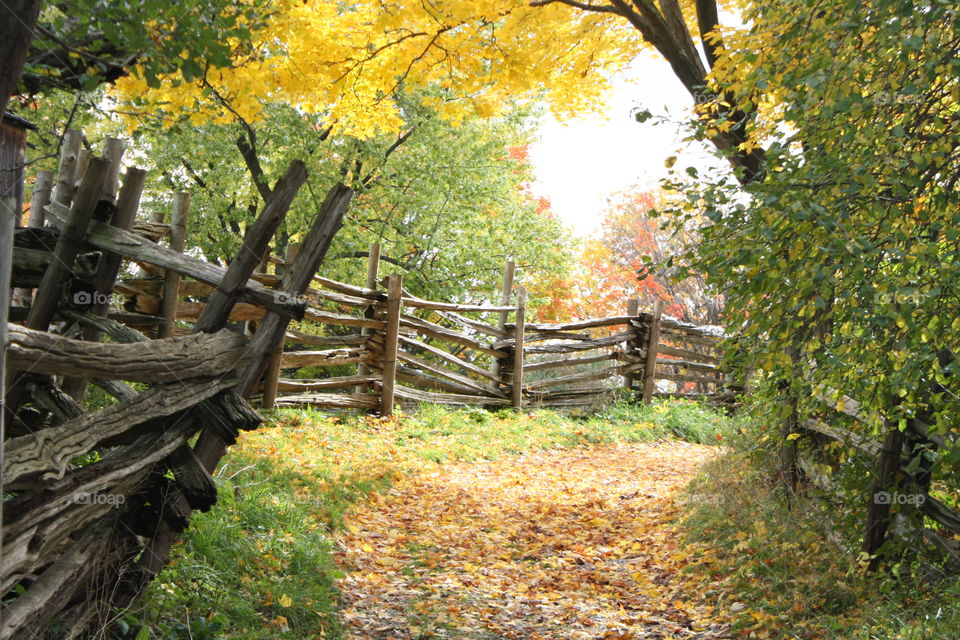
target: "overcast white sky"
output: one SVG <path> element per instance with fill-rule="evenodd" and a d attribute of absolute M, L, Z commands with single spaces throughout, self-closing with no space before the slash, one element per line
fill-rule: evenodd
<path fill-rule="evenodd" d="M 694 165 L 700 168 L 715 164 L 701 147 L 680 143 L 681 133 L 677 127 L 651 119 L 641 125 L 630 114 L 637 107 L 648 109 L 655 115 L 669 114 L 672 120 L 681 121 L 692 109 L 692 100 L 663 59 L 648 51 L 638 57 L 627 73 L 617 79 L 605 112 L 562 123 L 547 115 L 539 131 L 539 140 L 529 148 L 536 178 L 533 192 L 550 200 L 556 213 L 582 237 L 600 227 L 608 197 L 614 193 L 637 186 L 642 190 L 656 189 L 659 181 L 666 174 L 665 159 L 681 150 L 676 168 Z"/>

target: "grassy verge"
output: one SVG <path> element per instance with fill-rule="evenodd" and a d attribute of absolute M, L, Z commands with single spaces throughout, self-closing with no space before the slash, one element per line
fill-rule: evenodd
<path fill-rule="evenodd" d="M 170 640 L 249 640 L 270 637 L 310 639 L 338 637 L 336 580 L 338 573 L 330 559 L 331 533 L 340 527 L 346 509 L 372 492 L 385 491 L 398 476 L 432 468 L 445 462 L 488 459 L 540 449 L 586 447 L 617 442 L 635 442 L 677 437 L 701 443 L 716 443 L 730 436 L 735 427 L 733 420 L 689 402 L 669 402 L 647 407 L 618 404 L 593 417 L 575 420 L 547 410 L 528 413 L 452 410 L 426 405 L 414 414 L 384 420 L 368 416 L 331 416 L 307 409 L 274 412 L 263 429 L 243 435 L 217 474 L 220 498 L 212 512 L 196 515 L 182 543 L 175 549 L 173 564 L 154 582 L 140 611 L 129 614 L 121 627 L 129 630 L 122 637 Z"/>
<path fill-rule="evenodd" d="M 719 607 L 735 613 L 735 637 L 748 638 L 858 640 L 943 640 L 960 637 L 960 579 L 937 572 L 932 564 L 917 561 L 893 566 L 878 574 L 867 574 L 857 560 L 867 495 L 843 489 L 844 477 L 834 477 L 840 488 L 828 495 L 811 490 L 805 495 L 793 498 L 789 507 L 774 478 L 777 453 L 753 432 L 732 438 L 727 453 L 707 465 L 704 475 L 688 489 L 689 512 L 683 524 L 691 552 L 701 559 L 695 571 L 702 576 L 705 594 Z M 851 486 L 862 487 L 870 465 L 849 459 L 845 465 Z"/>

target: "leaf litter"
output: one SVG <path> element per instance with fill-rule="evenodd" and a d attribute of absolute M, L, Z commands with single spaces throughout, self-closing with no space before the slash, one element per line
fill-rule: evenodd
<path fill-rule="evenodd" d="M 684 497 L 683 490 L 703 462 L 718 454 L 718 448 L 681 442 L 608 445 L 585 449 L 543 451 L 489 461 L 449 464 L 399 480 L 388 493 L 375 495 L 353 509 L 337 542 L 337 560 L 346 573 L 339 583 L 343 598 L 342 619 L 345 638 L 418 640 L 427 638 L 621 640 L 651 638 L 730 639 L 728 612 L 709 601 L 710 579 L 693 570 L 697 559 L 684 547 L 677 523 Z"/>

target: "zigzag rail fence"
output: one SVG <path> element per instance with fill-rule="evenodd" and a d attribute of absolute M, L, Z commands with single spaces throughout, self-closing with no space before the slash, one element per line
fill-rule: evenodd
<path fill-rule="evenodd" d="M 123 141 L 107 139 L 100 158 L 82 148 L 80 132 L 66 132 L 57 174 L 38 172 L 26 226 L 18 226 L 23 210 L 23 154 L 28 124 L 6 116 L 2 125 L 4 176 L 0 241 L 14 248 L 0 263 L 14 290 L 13 306 L 1 305 L 5 350 L 2 515 L 0 639 L 85 638 L 99 634 L 118 609 L 131 605 L 166 562 L 171 545 L 188 526 L 193 510 L 208 511 L 218 499 L 212 471 L 241 430 L 258 428 L 261 418 L 248 401 L 258 392 L 264 406 L 313 405 L 391 413 L 396 402 L 429 402 L 490 407 L 590 407 L 624 386 L 645 401 L 662 394 L 701 396 L 720 401 L 732 400 L 735 390 L 720 366 L 717 331 L 673 321 L 659 311 L 640 313 L 634 300 L 626 315 L 558 324 L 527 322 L 524 289 L 513 286 L 513 266 L 508 268 L 499 306 L 427 301 L 403 289 L 401 275 L 378 279 L 378 261 L 370 260 L 366 286 L 353 286 L 316 275 L 354 193 L 342 184 L 332 186 L 297 251 L 268 259 L 269 244 L 307 175 L 303 163 L 293 162 L 247 230 L 241 249 L 226 268 L 183 253 L 190 210 L 189 194 L 175 194 L 168 222 L 160 210 L 139 211 L 146 172 L 130 167 L 121 176 Z M 95 386 L 113 400 L 102 409 L 86 410 L 82 399 Z M 254 325 L 253 335 L 226 328 L 231 321 Z M 346 375 L 318 375 L 329 367 L 350 368 Z M 274 274 L 260 267 L 273 262 Z"/>

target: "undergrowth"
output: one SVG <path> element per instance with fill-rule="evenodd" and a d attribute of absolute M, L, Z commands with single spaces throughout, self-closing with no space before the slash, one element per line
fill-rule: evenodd
<path fill-rule="evenodd" d="M 337 620 L 338 596 L 334 583 L 339 574 L 331 559 L 331 535 L 343 525 L 343 514 L 370 493 L 386 491 L 400 475 L 431 469 L 444 462 L 486 460 L 541 449 L 580 447 L 676 438 L 717 445 L 737 429 L 735 421 L 692 402 L 661 402 L 648 407 L 617 403 L 592 416 L 574 419 L 552 411 L 515 412 L 510 409 L 494 413 L 479 409 L 456 410 L 424 405 L 412 414 L 385 419 L 360 415 L 331 416 L 311 409 L 274 411 L 261 429 L 243 434 L 216 474 L 220 500 L 210 513 L 195 514 L 191 526 L 174 550 L 172 563 L 153 583 L 139 611 L 128 614 L 118 628 L 122 638 L 177 640 L 248 640 L 280 637 L 294 639 L 336 638 L 340 635 Z"/>
<path fill-rule="evenodd" d="M 960 638 L 959 579 L 942 570 L 929 558 L 914 556 L 869 575 L 860 561 L 860 543 L 868 498 L 870 463 L 850 456 L 832 478 L 837 487 L 827 494 L 811 486 L 788 500 L 777 482 L 775 438 L 765 438 L 762 429 L 746 429 L 730 438 L 725 454 L 706 464 L 703 475 L 690 486 L 687 498 L 688 510 L 682 526 L 688 544 L 701 560 L 693 570 L 704 574 L 705 594 L 734 615 L 734 637 L 752 638 L 850 640 L 944 640 Z"/>

